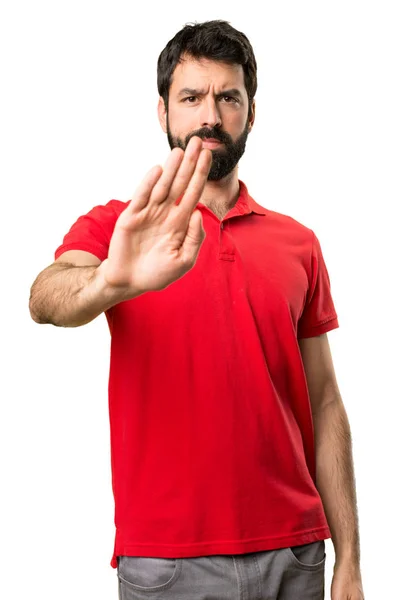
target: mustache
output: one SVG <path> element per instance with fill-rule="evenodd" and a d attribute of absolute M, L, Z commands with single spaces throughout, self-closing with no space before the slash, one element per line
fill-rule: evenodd
<path fill-rule="evenodd" d="M 223 143 L 229 144 L 233 143 L 232 142 L 231 136 L 225 132 L 215 128 L 203 128 L 191 133 L 187 136 L 185 142 L 187 146 L 190 139 L 195 136 L 199 137 L 202 139 L 213 138 Z"/>

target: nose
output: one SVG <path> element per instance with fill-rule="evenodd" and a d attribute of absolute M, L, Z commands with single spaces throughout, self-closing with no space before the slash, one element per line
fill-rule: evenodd
<path fill-rule="evenodd" d="M 201 127 L 207 127 L 211 128 L 216 127 L 220 127 L 222 124 L 221 118 L 218 107 L 214 99 L 209 99 L 204 101 L 203 106 L 203 112 L 201 116 Z"/>

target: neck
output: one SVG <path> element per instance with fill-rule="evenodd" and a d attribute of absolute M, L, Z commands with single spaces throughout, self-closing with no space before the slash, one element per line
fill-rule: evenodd
<path fill-rule="evenodd" d="M 235 205 L 239 195 L 239 187 L 238 171 L 236 167 L 231 173 L 221 180 L 217 181 L 207 181 L 201 197 L 199 201 L 200 202 L 209 208 L 221 219 Z"/>

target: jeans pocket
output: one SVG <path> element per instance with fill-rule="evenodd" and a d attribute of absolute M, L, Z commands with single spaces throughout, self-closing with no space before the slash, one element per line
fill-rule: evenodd
<path fill-rule="evenodd" d="M 326 560 L 325 545 L 324 540 L 321 540 L 307 544 L 289 547 L 286 550 L 291 560 L 292 564 L 304 570 L 317 570 L 323 568 Z"/>
<path fill-rule="evenodd" d="M 122 585 L 142 591 L 161 591 L 170 587 L 176 580 L 179 576 L 182 566 L 182 559 L 174 558 L 145 557 L 129 556 L 120 556 L 116 559 L 118 564 L 117 571 L 118 577 Z"/>

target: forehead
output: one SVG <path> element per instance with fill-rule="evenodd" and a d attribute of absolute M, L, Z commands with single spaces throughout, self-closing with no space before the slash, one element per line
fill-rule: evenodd
<path fill-rule="evenodd" d="M 194 88 L 200 86 L 204 86 L 215 85 L 222 88 L 243 88 L 245 91 L 244 76 L 242 65 L 236 64 L 231 64 L 204 58 L 195 59 L 191 57 L 184 57 L 178 64 L 173 72 L 170 91 L 176 92 L 182 87 L 187 87 Z"/>

